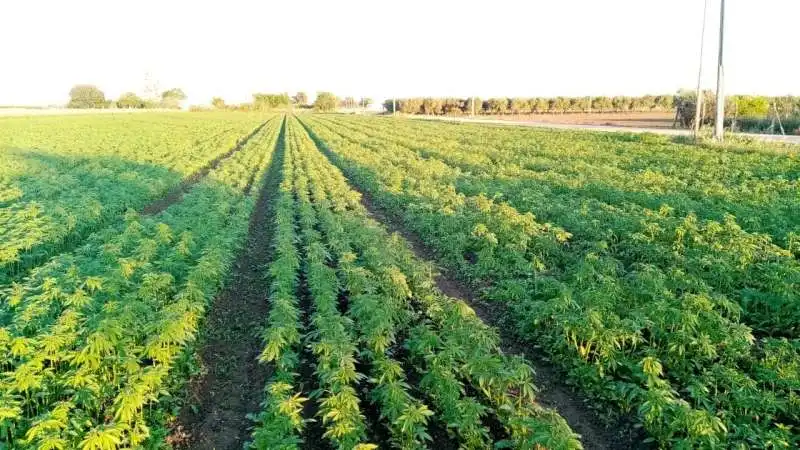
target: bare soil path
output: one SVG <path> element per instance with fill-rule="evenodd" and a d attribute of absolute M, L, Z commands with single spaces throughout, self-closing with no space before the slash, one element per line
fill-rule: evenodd
<path fill-rule="evenodd" d="M 266 267 L 270 260 L 273 230 L 272 197 L 278 188 L 283 155 L 284 129 L 282 128 L 254 211 L 250 220 L 248 235 L 243 249 L 234 264 L 232 275 L 223 291 L 214 300 L 202 325 L 204 332 L 200 341 L 199 356 L 203 370 L 200 376 L 190 381 L 187 391 L 187 401 L 168 440 L 174 447 L 195 450 L 240 450 L 249 439 L 252 423 L 246 415 L 259 412 L 269 368 L 258 363 L 257 358 L 262 347 L 260 332 L 268 316 L 268 284 L 265 278 Z"/>
<path fill-rule="evenodd" d="M 535 118 L 522 120 L 504 119 L 488 119 L 480 118 L 412 115 L 408 118 L 423 120 L 434 120 L 469 123 L 477 123 L 512 126 L 523 126 L 539 128 L 579 130 L 590 131 L 624 133 L 652 133 L 675 137 L 679 136 L 688 137 L 693 136 L 693 130 L 677 129 L 664 127 L 662 123 L 649 124 L 639 121 L 626 122 L 619 120 L 602 123 L 592 122 L 559 122 L 555 120 L 539 121 Z M 736 132 L 738 133 L 726 133 L 726 136 L 731 135 L 741 138 L 745 138 L 759 141 L 792 144 L 800 144 L 800 136 L 790 135 L 776 135 Z"/>

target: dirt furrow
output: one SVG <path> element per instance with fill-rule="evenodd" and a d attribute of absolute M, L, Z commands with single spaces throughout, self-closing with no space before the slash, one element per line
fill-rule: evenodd
<path fill-rule="evenodd" d="M 235 262 L 231 276 L 224 289 L 214 300 L 205 319 L 198 353 L 202 368 L 201 375 L 188 384 L 186 404 L 180 414 L 169 440 L 177 449 L 240 450 L 249 439 L 252 423 L 246 415 L 259 412 L 269 371 L 267 367 L 258 363 L 257 358 L 263 345 L 259 333 L 268 317 L 268 285 L 264 275 L 270 259 L 273 230 L 272 196 L 278 189 L 284 149 L 284 129 L 282 128 L 254 211 L 250 219 L 248 235 L 243 249 Z"/>

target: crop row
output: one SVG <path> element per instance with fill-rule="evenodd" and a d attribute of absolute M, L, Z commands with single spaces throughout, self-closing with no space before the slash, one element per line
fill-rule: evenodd
<path fill-rule="evenodd" d="M 176 115 L 165 115 L 157 122 L 129 115 L 119 117 L 11 118 L 0 120 L 0 149 L 4 162 L 0 171 L 0 283 L 6 283 L 11 275 L 42 262 L 65 248 L 70 248 L 80 243 L 81 238 L 119 217 L 128 209 L 139 210 L 149 202 L 162 196 L 170 189 L 233 147 L 239 139 L 259 124 L 256 116 L 237 118 L 195 118 L 191 120 Z"/>
<path fill-rule="evenodd" d="M 440 160 L 454 169 L 442 175 L 442 181 L 453 183 L 460 191 L 470 195 L 484 194 L 496 199 L 500 197 L 522 212 L 534 212 L 538 218 L 561 225 L 573 235 L 572 243 L 586 246 L 590 252 L 600 241 L 609 247 L 603 251 L 615 257 L 629 272 L 636 272 L 641 265 L 653 265 L 665 272 L 680 271 L 687 282 L 735 301 L 743 308 L 743 320 L 759 334 L 795 337 L 800 331 L 800 294 L 796 288 L 800 280 L 800 263 L 791 252 L 774 244 L 769 236 L 745 230 L 729 212 L 720 212 L 721 220 L 700 219 L 694 211 L 694 207 L 708 216 L 713 207 L 681 202 L 677 193 L 674 203 L 656 203 L 658 187 L 669 189 L 668 185 L 694 185 L 688 173 L 681 176 L 663 177 L 661 185 L 644 186 L 640 178 L 638 186 L 614 187 L 615 192 L 638 191 L 639 201 L 619 195 L 603 195 L 595 172 L 605 173 L 609 180 L 637 178 L 634 170 L 628 168 L 609 173 L 602 169 L 620 161 L 610 161 L 608 165 L 588 164 L 564 168 L 565 164 L 549 166 L 546 172 L 526 169 L 537 160 L 532 157 L 506 156 L 521 153 L 490 140 L 480 148 L 449 134 L 447 129 L 434 135 L 386 127 L 370 128 L 368 124 L 360 128 L 371 137 L 393 133 L 388 139 L 426 158 Z M 746 184 L 754 190 L 787 199 L 799 187 L 778 172 L 772 177 Z M 778 234 L 792 239 L 800 217 L 793 223 L 791 215 L 779 218 L 783 225 Z M 726 196 L 737 197 L 742 188 L 732 180 L 725 180 L 729 187 Z M 791 170 L 792 158 L 766 157 L 765 165 L 781 158 L 786 170 Z M 760 205 L 754 215 L 763 217 L 775 204 Z M 589 177 L 595 179 L 581 188 L 575 188 L 575 181 Z M 716 209 L 726 207 L 722 201 Z M 549 153 L 544 148 L 538 153 Z M 624 161 L 626 155 L 616 158 Z"/>
<path fill-rule="evenodd" d="M 241 150 L 227 159 L 174 204 L 154 217 L 141 216 L 129 210 L 124 220 L 92 233 L 76 251 L 57 255 L 33 271 L 23 282 L 11 284 L 3 293 L 0 316 L 0 439 L 10 448 L 66 449 L 77 448 L 87 450 L 137 447 L 164 438 L 169 392 L 180 384 L 181 367 L 190 358 L 191 346 L 208 302 L 220 288 L 245 235 L 255 200 L 246 194 L 249 187 L 260 189 L 281 122 L 275 119 Z"/>
<path fill-rule="evenodd" d="M 323 438 L 336 448 L 370 448 L 387 445 L 398 448 L 426 448 L 434 437 L 438 445 L 448 442 L 467 448 L 486 448 L 492 441 L 516 448 L 577 448 L 581 445 L 561 417 L 536 404 L 532 370 L 523 360 L 502 355 L 495 331 L 481 322 L 464 302 L 443 296 L 434 286 L 431 267 L 418 259 L 397 236 L 391 236 L 367 215 L 356 192 L 350 189 L 342 174 L 323 157 L 297 119 L 288 120 L 282 182 L 276 207 L 274 257 L 269 269 L 271 313 L 264 331 L 262 360 L 276 366 L 251 444 L 253 448 L 298 448 L 303 440 Z M 313 365 L 313 381 L 299 378 L 303 364 Z M 309 420 L 320 422 L 321 436 L 310 435 Z M 317 411 L 315 417 L 308 417 L 308 411 Z M 301 358 L 305 345 L 310 351 Z"/>
<path fill-rule="evenodd" d="M 650 213 L 641 205 L 629 200 L 606 204 L 580 191 L 576 193 L 536 177 L 537 157 L 532 154 L 527 164 L 520 152 L 543 153 L 552 160 L 558 152 L 571 157 L 569 142 L 547 142 L 547 134 L 532 132 L 526 148 L 503 146 L 504 134 L 525 134 L 515 130 L 445 125 L 425 126 L 394 120 L 307 117 L 302 119 L 333 161 L 383 208 L 399 217 L 435 250 L 443 263 L 482 290 L 485 298 L 506 305 L 510 322 L 521 337 L 542 346 L 573 380 L 586 391 L 632 413 L 662 447 L 735 446 L 750 448 L 789 447 L 798 444 L 800 346 L 796 339 L 755 338 L 749 324 L 762 332 L 795 335 L 797 328 L 792 314 L 797 284 L 796 260 L 766 237 L 745 231 L 730 219 L 719 223 L 672 217 L 668 208 Z M 539 170 L 545 176 L 592 166 L 580 161 L 582 149 L 576 149 L 577 168 L 567 159 Z M 620 143 L 618 164 L 637 164 L 626 147 Z M 747 302 L 759 294 L 766 298 L 759 307 L 775 309 L 764 313 Z M 556 225 L 540 222 L 530 213 L 545 210 Z M 564 178 L 580 179 L 595 176 L 578 172 Z M 720 159 L 738 159 L 719 149 Z M 654 159 L 667 157 L 656 151 Z"/>

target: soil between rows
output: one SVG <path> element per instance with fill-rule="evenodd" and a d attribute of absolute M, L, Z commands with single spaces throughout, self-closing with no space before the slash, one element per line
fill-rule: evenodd
<path fill-rule="evenodd" d="M 504 353 L 512 355 L 523 355 L 535 371 L 535 381 L 538 389 L 537 398 L 541 404 L 556 410 L 581 437 L 581 441 L 587 450 L 611 450 L 637 448 L 645 438 L 626 417 L 618 419 L 608 426 L 596 411 L 589 408 L 590 400 L 573 390 L 563 382 L 564 377 L 557 369 L 542 358 L 532 346 L 520 341 L 509 332 L 507 327 L 503 326 L 503 305 L 492 304 L 480 298 L 473 289 L 437 265 L 436 284 L 440 291 L 448 296 L 465 300 L 484 322 L 497 328 L 501 338 L 501 348 Z M 411 249 L 418 258 L 432 262 L 436 261 L 436 254 L 419 236 L 404 228 L 401 219 L 384 210 L 373 202 L 370 195 L 359 188 L 348 179 L 350 187 L 361 194 L 361 203 L 373 218 L 393 233 L 397 233 L 407 241 Z M 328 157 L 324 150 L 318 149 L 322 154 Z"/>
<path fill-rule="evenodd" d="M 240 450 L 249 439 L 253 423 L 246 415 L 259 412 L 269 370 L 267 366 L 259 364 L 257 360 L 262 345 L 259 333 L 268 315 L 268 286 L 264 276 L 272 252 L 271 247 L 273 228 L 272 197 L 278 188 L 283 155 L 284 130 L 282 127 L 266 177 L 250 220 L 248 234 L 242 250 L 234 263 L 231 276 L 222 292 L 214 299 L 202 326 L 203 332 L 198 353 L 203 371 L 200 376 L 190 381 L 187 388 L 186 402 L 167 440 L 175 449 Z"/>

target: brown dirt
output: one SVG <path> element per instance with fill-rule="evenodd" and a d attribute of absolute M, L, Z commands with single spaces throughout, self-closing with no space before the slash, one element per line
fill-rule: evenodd
<path fill-rule="evenodd" d="M 592 113 L 537 114 L 531 115 L 508 115 L 480 116 L 480 118 L 487 119 L 546 123 L 620 127 L 669 129 L 673 128 L 674 112 L 630 112 L 628 113 Z"/>
<path fill-rule="evenodd" d="M 606 421 L 594 410 L 589 407 L 591 401 L 564 384 L 564 377 L 557 369 L 542 358 L 531 345 L 518 341 L 503 325 L 503 305 L 492 304 L 481 299 L 474 290 L 442 268 L 438 268 L 435 281 L 440 291 L 448 296 L 465 300 L 483 321 L 498 328 L 501 338 L 501 348 L 506 354 L 527 356 L 527 360 L 534 369 L 536 384 L 538 389 L 537 398 L 541 404 L 556 410 L 580 436 L 585 449 L 592 450 L 643 448 L 641 442 L 644 438 L 627 419 L 620 419 L 609 425 L 605 425 Z M 420 258 L 427 261 L 436 261 L 436 256 L 432 249 L 418 236 L 404 228 L 401 220 L 378 207 L 367 193 L 359 190 L 352 183 L 350 187 L 362 193 L 362 203 L 373 218 L 383 224 L 390 232 L 398 234 L 408 242 L 413 252 Z"/>
<path fill-rule="evenodd" d="M 203 371 L 201 375 L 189 382 L 186 402 L 168 440 L 176 449 L 240 450 L 249 439 L 252 423 L 246 415 L 259 412 L 269 369 L 256 361 L 262 345 L 259 333 L 265 323 L 268 312 L 268 286 L 264 276 L 270 258 L 273 229 L 270 221 L 273 216 L 271 200 L 280 180 L 283 135 L 282 131 L 254 211 L 250 219 L 249 230 L 245 247 L 235 262 L 230 280 L 212 303 L 203 326 L 204 334 L 201 338 L 201 347 L 198 353 Z"/>
<path fill-rule="evenodd" d="M 246 145 L 253 136 L 263 129 L 267 122 L 263 122 L 249 134 L 243 138 L 239 139 L 235 146 L 223 154 L 210 161 L 202 168 L 185 179 L 179 184 L 171 189 L 161 198 L 142 208 L 142 214 L 147 215 L 154 215 L 159 213 L 181 200 L 184 194 L 190 190 L 190 188 L 201 180 L 212 170 L 217 168 L 221 162 L 232 156 Z"/>

